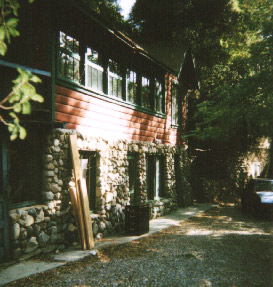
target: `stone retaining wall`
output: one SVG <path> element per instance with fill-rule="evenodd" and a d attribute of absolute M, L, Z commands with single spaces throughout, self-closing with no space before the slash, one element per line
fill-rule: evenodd
<path fill-rule="evenodd" d="M 130 204 L 128 164 L 128 153 L 136 155 L 136 172 L 135 199 L 137 204 L 149 203 L 152 219 L 169 213 L 177 207 L 177 198 L 175 170 L 175 155 L 179 160 L 179 177 L 183 178 L 182 182 L 187 183 L 186 175 L 188 167 L 185 162 L 186 154 L 184 148 L 157 143 L 135 142 L 125 140 L 111 141 L 105 139 L 82 135 L 75 131 L 62 129 L 55 129 L 47 140 L 43 158 L 44 173 L 42 187 L 43 205 L 34 206 L 10 210 L 11 233 L 13 257 L 30 256 L 43 252 L 44 253 L 64 249 L 67 245 L 78 244 L 78 235 L 68 190 L 72 175 L 72 167 L 69 143 L 69 135 L 77 133 L 79 150 L 85 150 L 96 152 L 97 156 L 96 163 L 96 206 L 91 215 L 93 222 L 93 229 L 94 237 L 98 239 L 112 234 L 124 232 L 125 214 L 125 206 Z M 164 185 L 164 192 L 165 198 L 151 201 L 147 201 L 146 182 L 146 162 L 147 154 L 159 154 L 164 155 L 165 162 Z M 187 185 L 183 184 L 178 187 L 179 192 L 184 192 L 184 202 L 190 202 L 190 193 Z"/>

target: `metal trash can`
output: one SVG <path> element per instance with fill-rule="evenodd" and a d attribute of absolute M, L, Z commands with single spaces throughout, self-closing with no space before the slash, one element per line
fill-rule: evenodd
<path fill-rule="evenodd" d="M 149 218 L 150 214 L 149 210 L 149 206 L 150 205 L 146 204 L 145 205 L 135 206 L 127 205 L 125 208 L 125 233 L 129 235 L 139 235 L 150 232 L 149 231 Z"/>

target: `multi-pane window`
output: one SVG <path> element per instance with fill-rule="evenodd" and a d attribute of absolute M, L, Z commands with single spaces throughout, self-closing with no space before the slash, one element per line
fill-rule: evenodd
<path fill-rule="evenodd" d="M 81 42 L 61 31 L 60 30 L 59 37 L 58 64 L 58 75 L 63 79 L 69 80 L 86 87 L 88 89 L 102 93 L 106 93 L 111 96 L 124 100 L 132 104 L 139 105 L 149 110 L 160 113 L 165 113 L 165 108 L 164 89 L 161 81 L 150 73 L 148 78 L 145 74 L 139 74 L 135 72 L 134 67 L 125 66 L 117 61 L 110 59 L 104 54 L 89 46 L 85 41 Z"/>
<path fill-rule="evenodd" d="M 157 79 L 155 79 L 155 89 L 154 93 L 155 101 L 155 111 L 163 113 L 164 111 L 164 104 L 163 89 L 161 81 L 160 81 Z"/>
<path fill-rule="evenodd" d="M 141 90 L 142 102 L 142 106 L 146 108 L 151 108 L 151 104 L 150 97 L 151 93 L 150 88 L 150 79 L 146 78 L 147 77 L 142 77 Z"/>
<path fill-rule="evenodd" d="M 135 188 L 136 170 L 136 160 L 135 155 L 131 154 L 129 155 L 128 156 L 128 167 L 129 183 L 130 201 L 130 202 L 132 206 L 135 202 Z"/>
<path fill-rule="evenodd" d="M 79 45 L 79 41 L 62 32 L 60 32 L 59 37 L 59 42 L 60 46 L 59 53 L 59 75 L 65 78 L 76 82 L 80 82 L 80 64 Z"/>
<path fill-rule="evenodd" d="M 101 57 L 99 53 L 95 50 L 88 47 L 86 51 L 85 72 L 85 74 L 86 86 L 95 90 L 102 91 L 103 91 L 103 70 Z"/>
<path fill-rule="evenodd" d="M 109 95 L 112 95 L 118 97 L 118 98 L 122 98 L 122 71 L 120 66 L 116 61 L 109 59 L 109 63 L 108 86 L 108 91 Z"/>
<path fill-rule="evenodd" d="M 96 153 L 91 151 L 80 151 L 81 157 L 80 161 L 82 170 L 82 177 L 86 182 L 87 190 L 89 201 L 90 209 L 93 210 L 95 209 L 96 201 Z"/>
<path fill-rule="evenodd" d="M 147 159 L 146 164 L 147 162 L 146 171 L 146 177 L 147 189 L 148 199 L 152 200 L 155 199 L 159 199 L 159 198 L 164 196 L 164 156 L 160 155 L 147 155 Z"/>
<path fill-rule="evenodd" d="M 137 103 L 137 76 L 136 72 L 132 71 L 133 70 L 128 70 L 127 73 L 127 100 L 132 103 Z"/>
<path fill-rule="evenodd" d="M 174 125 L 178 125 L 179 123 L 179 87 L 178 85 L 173 83 L 172 86 L 172 124 Z"/>

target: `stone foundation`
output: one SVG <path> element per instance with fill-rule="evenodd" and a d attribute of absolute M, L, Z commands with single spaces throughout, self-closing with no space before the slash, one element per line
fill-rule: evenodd
<path fill-rule="evenodd" d="M 72 176 L 72 167 L 69 142 L 69 135 L 77 133 L 79 150 L 96 152 L 96 203 L 95 208 L 91 213 L 94 237 L 98 239 L 117 233 L 123 233 L 125 220 L 125 206 L 130 204 L 128 161 L 128 154 L 134 154 L 136 159 L 135 182 L 135 204 L 150 203 L 150 219 L 162 216 L 177 208 L 177 198 L 186 205 L 191 202 L 191 194 L 187 179 L 188 169 L 186 152 L 183 147 L 176 147 L 159 143 L 136 142 L 124 140 L 110 141 L 100 138 L 95 138 L 91 136 L 84 136 L 75 131 L 62 129 L 57 129 L 48 137 L 44 153 L 44 172 L 42 188 L 43 205 L 34 206 L 10 210 L 12 249 L 14 258 L 59 250 L 63 250 L 67 245 L 78 244 L 79 240 L 68 189 Z M 159 154 L 164 156 L 164 174 L 163 178 L 164 190 L 164 197 L 156 200 L 148 200 L 146 188 L 146 162 L 148 154 Z M 179 186 L 175 186 L 177 177 L 179 177 Z M 175 166 L 175 160 L 179 162 Z"/>

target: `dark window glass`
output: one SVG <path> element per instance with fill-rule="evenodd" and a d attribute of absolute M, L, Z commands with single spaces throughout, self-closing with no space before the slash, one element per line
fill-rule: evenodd
<path fill-rule="evenodd" d="M 103 70 L 101 57 L 99 53 L 93 49 L 92 49 L 88 47 L 86 53 L 86 64 L 85 62 L 86 68 L 86 86 L 95 90 L 102 91 L 103 91 Z"/>
<path fill-rule="evenodd" d="M 131 205 L 133 205 L 135 202 L 135 187 L 136 169 L 136 160 L 134 155 L 128 155 L 128 161 L 129 165 L 128 166 L 129 182 L 130 200 Z"/>
<path fill-rule="evenodd" d="M 109 82 L 108 91 L 109 95 L 115 96 L 119 98 L 122 98 L 122 73 L 121 68 L 118 63 L 110 59 L 109 62 Z"/>
<path fill-rule="evenodd" d="M 164 156 L 158 155 L 147 155 L 146 168 L 146 178 L 147 190 L 148 198 L 149 200 L 158 199 L 164 196 Z"/>
<path fill-rule="evenodd" d="M 160 81 L 156 79 L 155 82 L 155 93 L 154 91 L 155 99 L 155 111 L 163 113 L 164 111 L 164 104 L 163 89 L 161 81 Z"/>
<path fill-rule="evenodd" d="M 80 42 L 75 39 L 62 32 L 60 32 L 59 37 L 59 50 L 60 48 L 59 57 L 59 71 L 58 69 L 59 75 L 72 81 L 79 82 L 80 82 L 80 66 L 79 43 Z"/>
<path fill-rule="evenodd" d="M 82 175 L 83 178 L 86 182 L 87 189 L 89 200 L 90 209 L 95 211 L 96 199 L 96 153 L 91 151 L 81 151 L 81 165 L 83 174 Z"/>
<path fill-rule="evenodd" d="M 172 124 L 174 125 L 178 125 L 179 123 L 179 86 L 176 84 L 172 84 Z"/>
<path fill-rule="evenodd" d="M 142 106 L 147 108 L 151 108 L 151 102 L 150 98 L 151 94 L 150 87 L 150 80 L 148 78 L 144 77 L 142 77 L 141 93 L 142 97 Z"/>
<path fill-rule="evenodd" d="M 137 85 L 137 77 L 136 72 L 129 70 L 127 72 L 127 100 L 132 103 L 137 103 L 137 93 L 136 89 Z"/>
<path fill-rule="evenodd" d="M 42 136 L 41 131 L 37 128 L 28 128 L 28 134 L 25 140 L 22 141 L 18 140 L 10 142 L 9 149 L 9 198 L 11 206 L 24 203 L 27 204 L 31 204 L 36 201 L 40 200 L 41 196 L 42 184 L 42 168 L 41 164 L 42 160 Z"/>

